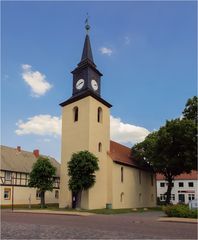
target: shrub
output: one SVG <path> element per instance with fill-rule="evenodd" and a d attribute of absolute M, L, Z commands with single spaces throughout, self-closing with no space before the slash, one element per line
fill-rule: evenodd
<path fill-rule="evenodd" d="M 192 218 L 197 218 L 197 210 L 190 210 L 188 206 L 189 205 L 183 205 L 180 204 L 176 205 L 168 205 L 163 207 L 163 211 L 165 212 L 168 217 L 175 217 Z"/>

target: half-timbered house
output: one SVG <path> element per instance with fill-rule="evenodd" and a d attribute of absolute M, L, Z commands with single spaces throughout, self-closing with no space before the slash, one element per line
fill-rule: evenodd
<path fill-rule="evenodd" d="M 22 147 L 13 148 L 5 146 L 1 146 L 1 156 L 0 177 L 0 181 L 1 195 L 0 204 L 5 205 L 36 204 L 40 204 L 40 195 L 38 189 L 28 187 L 29 173 L 31 172 L 33 164 L 36 162 L 39 155 L 39 150 L 37 149 L 32 152 L 25 151 L 20 148 Z M 54 188 L 52 192 L 48 191 L 46 193 L 46 203 L 58 203 L 59 199 L 60 166 L 60 165 L 55 159 L 48 156 L 53 166 L 56 167 L 56 175 L 54 178 Z M 42 155 L 44 157 L 48 157 L 43 155 Z"/>

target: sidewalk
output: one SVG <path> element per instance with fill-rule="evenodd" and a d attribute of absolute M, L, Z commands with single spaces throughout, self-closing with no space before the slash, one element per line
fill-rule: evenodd
<path fill-rule="evenodd" d="M 186 223 L 195 223 L 195 224 L 197 223 L 197 219 L 189 218 L 184 218 L 170 217 L 162 217 L 158 219 L 158 221 L 165 222 L 179 222 L 183 223 L 181 222 Z"/>
<path fill-rule="evenodd" d="M 86 212 L 68 211 L 58 211 L 48 210 L 42 209 L 44 210 L 38 209 L 40 210 L 15 210 L 12 212 L 17 213 L 24 213 L 39 214 L 48 214 L 63 215 L 81 216 L 89 216 L 94 215 L 96 214 Z"/>

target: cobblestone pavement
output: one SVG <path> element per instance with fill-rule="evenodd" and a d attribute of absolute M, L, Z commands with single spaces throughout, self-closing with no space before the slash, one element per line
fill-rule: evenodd
<path fill-rule="evenodd" d="M 157 219 L 162 216 L 162 212 L 152 212 L 136 213 L 113 215 L 108 215 L 78 216 L 70 216 L 24 213 L 13 213 L 9 211 L 2 211 L 1 218 L 1 227 L 2 231 L 1 239 L 197 239 L 197 228 L 196 224 L 188 223 L 180 223 L 158 222 Z"/>

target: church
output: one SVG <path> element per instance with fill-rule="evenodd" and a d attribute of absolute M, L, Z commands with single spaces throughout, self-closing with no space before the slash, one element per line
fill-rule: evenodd
<path fill-rule="evenodd" d="M 114 209 L 123 208 L 131 208 L 152 207 L 156 206 L 156 183 L 155 174 L 149 169 L 140 166 L 133 159 L 129 148 L 118 143 L 110 140 L 110 109 L 112 105 L 101 97 L 101 81 L 102 73 L 98 70 L 93 58 L 89 34 L 90 26 L 86 22 L 86 35 L 81 60 L 75 69 L 71 72 L 73 76 L 73 85 L 72 96 L 68 99 L 60 104 L 62 108 L 62 132 L 61 161 L 60 188 L 59 208 L 72 207 L 72 194 L 68 187 L 67 163 L 70 161 L 72 154 L 80 151 L 87 150 L 99 158 L 99 171 L 96 172 L 96 182 L 93 187 L 88 190 L 83 191 L 81 201 L 81 208 L 86 209 L 100 209 L 110 207 Z"/>

